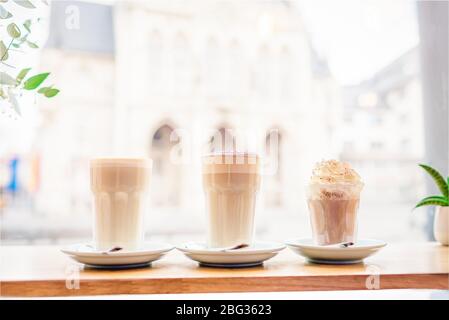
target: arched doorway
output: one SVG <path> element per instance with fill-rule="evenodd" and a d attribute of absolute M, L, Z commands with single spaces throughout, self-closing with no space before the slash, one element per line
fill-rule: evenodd
<path fill-rule="evenodd" d="M 163 40 L 161 35 L 158 30 L 153 30 L 150 35 L 149 46 L 149 56 L 148 61 L 149 65 L 148 76 L 149 84 L 148 89 L 153 93 L 157 93 L 159 94 L 163 91 L 166 84 L 164 77 L 164 70 L 165 68 Z"/>
<path fill-rule="evenodd" d="M 172 66 L 173 76 L 173 84 L 174 94 L 179 95 L 187 95 L 191 92 L 192 84 L 192 60 L 189 42 L 186 36 L 182 33 L 178 33 L 174 40 L 174 45 Z"/>
<path fill-rule="evenodd" d="M 228 65 L 225 71 L 227 74 L 227 84 L 228 94 L 232 96 L 240 96 L 244 92 L 246 84 L 246 78 L 247 76 L 246 71 L 246 67 L 244 59 L 243 51 L 239 42 L 235 39 L 230 43 L 228 61 Z"/>
<path fill-rule="evenodd" d="M 278 73 L 276 78 L 277 82 L 277 89 L 280 96 L 283 101 L 289 100 L 295 93 L 295 89 L 296 79 L 294 78 L 295 68 L 295 62 L 289 49 L 287 46 L 284 46 L 281 51 L 279 56 L 278 67 Z"/>
<path fill-rule="evenodd" d="M 154 187 L 152 191 L 153 199 L 153 204 L 157 206 L 178 206 L 180 202 L 181 190 L 179 181 L 181 176 L 181 169 L 174 159 L 172 158 L 175 152 L 175 147 L 181 142 L 173 127 L 167 124 L 163 124 L 156 130 L 152 136 L 151 143 L 151 149 L 150 153 L 153 160 L 152 180 L 152 184 Z"/>
<path fill-rule="evenodd" d="M 264 45 L 259 48 L 256 63 L 256 72 L 255 83 L 256 93 L 260 98 L 264 99 L 270 97 L 272 93 L 273 87 L 273 75 L 274 61 L 272 53 L 270 49 L 267 45 Z"/>
<path fill-rule="evenodd" d="M 214 37 L 210 37 L 207 42 L 205 50 L 204 61 L 204 67 L 203 82 L 207 96 L 216 96 L 220 94 L 223 87 L 223 75 L 224 73 L 222 69 L 221 53 L 219 45 L 217 41 Z"/>
<path fill-rule="evenodd" d="M 216 152 L 232 152 L 236 150 L 236 143 L 235 138 L 232 132 L 232 129 L 228 128 L 225 126 L 220 126 L 210 138 L 208 143 L 209 145 L 209 151 L 213 153 Z"/>

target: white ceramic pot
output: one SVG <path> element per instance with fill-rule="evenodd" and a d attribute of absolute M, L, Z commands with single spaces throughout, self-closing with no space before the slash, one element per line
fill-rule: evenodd
<path fill-rule="evenodd" d="M 444 245 L 449 245 L 449 208 L 448 206 L 444 207 L 438 206 L 436 209 L 434 221 L 434 236 L 437 241 Z"/>

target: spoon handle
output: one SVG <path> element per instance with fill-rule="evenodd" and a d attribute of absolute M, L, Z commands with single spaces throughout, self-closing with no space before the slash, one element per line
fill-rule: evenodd
<path fill-rule="evenodd" d="M 326 245 L 326 247 L 335 247 L 346 248 L 354 245 L 354 243 L 352 242 L 343 242 L 334 244 Z"/>
<path fill-rule="evenodd" d="M 221 251 L 229 251 L 241 249 L 248 247 L 250 246 L 247 244 L 238 244 L 240 245 L 230 246 L 232 247 L 220 248 L 217 250 Z"/>

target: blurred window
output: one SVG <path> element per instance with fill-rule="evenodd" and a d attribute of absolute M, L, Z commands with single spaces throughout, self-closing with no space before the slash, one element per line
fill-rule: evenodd
<path fill-rule="evenodd" d="M 259 49 L 256 66 L 255 80 L 256 90 L 256 94 L 262 98 L 266 98 L 271 96 L 273 92 L 273 82 L 274 78 L 273 71 L 274 66 L 272 53 L 268 47 L 269 46 L 264 45 Z"/>
<path fill-rule="evenodd" d="M 217 40 L 212 37 L 207 40 L 205 54 L 204 65 L 203 84 L 207 95 L 212 96 L 216 96 L 220 94 L 223 87 L 223 78 L 221 54 L 219 46 Z"/>
<path fill-rule="evenodd" d="M 227 79 L 228 83 L 227 88 L 229 88 L 229 95 L 234 96 L 240 96 L 244 91 L 247 86 L 247 70 L 245 62 L 246 62 L 243 55 L 243 51 L 240 44 L 237 40 L 233 40 L 230 45 L 229 52 L 229 66 L 226 71 L 227 71 Z"/>
<path fill-rule="evenodd" d="M 220 152 L 222 151 L 227 152 L 231 152 L 236 150 L 236 143 L 235 138 L 232 133 L 230 128 L 229 130 L 226 126 L 223 126 L 216 130 L 216 131 L 214 135 L 210 137 L 209 142 L 209 146 L 210 152 Z"/>
<path fill-rule="evenodd" d="M 152 189 L 153 195 L 153 204 L 159 206 L 174 206 L 179 205 L 181 192 L 179 180 L 183 176 L 179 166 L 175 164 L 172 158 L 173 147 L 181 141 L 170 125 L 164 124 L 158 128 L 152 136 L 152 140 L 150 153 L 153 160 L 152 184 L 158 187 Z"/>
<path fill-rule="evenodd" d="M 295 69 L 294 66 L 294 60 L 291 55 L 289 48 L 285 45 L 281 50 L 279 55 L 278 66 L 278 76 L 277 80 L 278 84 L 278 92 L 280 95 L 281 100 L 288 100 L 292 97 L 290 96 L 296 91 L 292 88 L 295 84 L 294 77 L 293 73 Z M 295 87 L 299 87 L 296 83 Z"/>
<path fill-rule="evenodd" d="M 265 194 L 265 201 L 267 206 L 274 207 L 278 207 L 282 206 L 282 136 L 279 130 L 270 130 L 267 134 L 265 140 L 266 160 L 272 170 L 265 176 L 265 180 L 264 185 L 267 192 Z"/>
<path fill-rule="evenodd" d="M 173 76 L 173 86 L 175 95 L 188 95 L 192 88 L 192 79 L 193 64 L 191 52 L 189 44 L 187 39 L 185 35 L 181 33 L 176 35 L 174 40 L 173 53 L 173 62 L 172 66 L 173 68 L 172 72 Z"/>
<path fill-rule="evenodd" d="M 151 92 L 156 93 L 160 93 L 163 91 L 166 84 L 164 80 L 165 80 L 165 68 L 164 59 L 163 44 L 161 35 L 159 31 L 153 31 L 150 36 L 149 43 L 149 56 L 148 60 L 149 64 L 149 72 L 148 70 L 149 83 L 147 87 Z"/>

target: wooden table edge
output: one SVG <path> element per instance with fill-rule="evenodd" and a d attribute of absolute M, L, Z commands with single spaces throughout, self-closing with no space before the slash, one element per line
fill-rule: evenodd
<path fill-rule="evenodd" d="M 66 280 L 10 280 L 0 282 L 0 297 L 45 297 L 82 296 L 130 294 L 172 294 L 197 293 L 270 292 L 307 291 L 367 290 L 374 289 L 432 289 L 449 290 L 449 273 L 436 273 L 434 274 L 393 274 L 371 275 L 362 274 L 358 275 L 315 275 L 251 277 L 214 277 L 162 278 L 144 279 L 140 278 L 130 279 L 84 279 L 79 282 L 79 288 L 76 288 L 76 282 L 68 282 L 72 289 L 67 289 Z"/>

